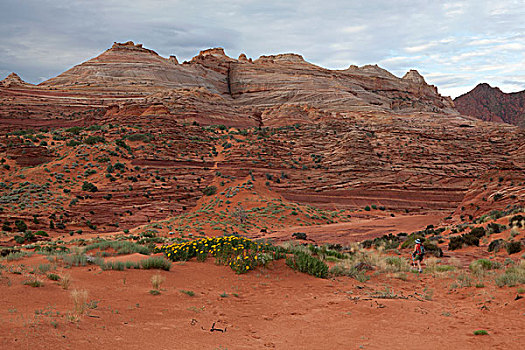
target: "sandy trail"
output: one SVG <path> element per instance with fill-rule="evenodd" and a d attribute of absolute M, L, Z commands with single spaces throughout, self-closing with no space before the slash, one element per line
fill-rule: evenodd
<path fill-rule="evenodd" d="M 317 243 L 333 243 L 348 244 L 354 242 L 358 242 L 367 239 L 372 239 L 390 233 L 409 232 L 425 229 L 428 224 L 436 224 L 445 216 L 441 213 L 403 216 L 394 217 L 380 216 L 369 218 L 357 218 L 349 222 L 311 226 L 294 226 L 276 230 L 267 234 L 261 233 L 254 234 L 254 237 L 270 239 L 279 242 L 287 241 L 292 239 L 292 234 L 296 232 L 303 232 L 307 234 L 307 238 Z"/>

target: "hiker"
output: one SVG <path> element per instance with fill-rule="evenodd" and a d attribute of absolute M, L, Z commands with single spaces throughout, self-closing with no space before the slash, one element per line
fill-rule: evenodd
<path fill-rule="evenodd" d="M 414 263 L 414 259 L 417 263 L 419 273 L 422 273 L 421 263 L 423 259 L 424 255 L 424 248 L 422 244 L 420 239 L 416 239 L 415 242 L 415 246 L 414 250 L 412 254 L 413 261 Z"/>

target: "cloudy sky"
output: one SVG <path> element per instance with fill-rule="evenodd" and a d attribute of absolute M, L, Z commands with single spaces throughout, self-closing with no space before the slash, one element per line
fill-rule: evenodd
<path fill-rule="evenodd" d="M 468 91 L 481 82 L 486 82 L 507 92 L 525 90 L 525 0 L 473 0 L 469 1 L 401 0 L 327 0 L 323 1 L 297 0 L 274 1 L 230 0 L 213 1 L 195 0 L 0 0 L 0 80 L 14 70 L 26 81 L 37 83 L 59 74 L 72 66 L 95 56 L 111 46 L 114 41 L 124 42 L 130 40 L 141 43 L 164 56 L 175 54 L 180 61 L 189 59 L 205 48 L 223 47 L 229 56 L 236 57 L 242 52 L 253 58 L 266 54 L 293 52 L 302 54 L 306 60 L 327 68 L 337 69 L 346 68 L 350 65 L 378 64 L 399 76 L 413 68 L 418 69 L 428 82 L 438 86 L 440 93 L 454 97 Z"/>

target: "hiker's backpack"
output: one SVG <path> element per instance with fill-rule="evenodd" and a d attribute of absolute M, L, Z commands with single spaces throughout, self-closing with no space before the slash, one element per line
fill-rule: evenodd
<path fill-rule="evenodd" d="M 419 254 L 422 258 L 424 256 L 425 252 L 425 250 L 423 244 L 420 244 Z"/>

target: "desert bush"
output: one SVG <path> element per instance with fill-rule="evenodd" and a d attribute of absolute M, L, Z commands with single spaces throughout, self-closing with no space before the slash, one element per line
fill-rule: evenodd
<path fill-rule="evenodd" d="M 84 182 L 82 186 L 82 191 L 95 192 L 99 191 L 98 190 L 97 186 L 89 182 L 85 181 Z"/>
<path fill-rule="evenodd" d="M 32 287 L 42 287 L 44 283 L 37 278 L 33 276 L 23 282 L 24 285 L 28 285 Z"/>
<path fill-rule="evenodd" d="M 22 220 L 16 220 L 15 223 L 16 228 L 18 232 L 23 232 L 27 230 L 27 224 Z"/>
<path fill-rule="evenodd" d="M 517 253 L 521 251 L 522 249 L 522 243 L 519 241 L 511 241 L 513 242 L 508 242 L 506 245 L 506 249 L 509 255 Z"/>
<path fill-rule="evenodd" d="M 486 230 L 487 234 L 490 234 L 499 233 L 506 229 L 506 226 L 495 223 L 489 223 L 487 226 Z"/>
<path fill-rule="evenodd" d="M 422 243 L 425 250 L 425 254 L 428 255 L 432 255 L 439 258 L 443 256 L 443 252 L 441 248 L 440 248 L 435 244 L 434 244 L 427 240 Z"/>
<path fill-rule="evenodd" d="M 485 236 L 485 229 L 482 227 L 476 227 L 471 229 L 470 235 L 474 236 L 478 238 L 483 238 L 481 237 Z"/>
<path fill-rule="evenodd" d="M 140 261 L 140 265 L 142 269 L 161 269 L 167 271 L 169 271 L 171 267 L 171 263 L 167 260 L 161 257 L 153 257 Z"/>
<path fill-rule="evenodd" d="M 442 273 L 452 271 L 453 271 L 457 268 L 455 266 L 449 265 L 441 264 L 441 260 L 435 257 L 431 257 L 425 260 L 426 268 L 425 266 L 425 271 L 431 273 Z"/>
<path fill-rule="evenodd" d="M 474 274 L 479 277 L 484 276 L 486 271 L 499 268 L 502 266 L 498 263 L 487 259 L 480 259 L 473 261 L 469 266 L 470 271 Z"/>
<path fill-rule="evenodd" d="M 353 278 L 361 282 L 365 282 L 369 279 L 366 275 L 364 270 L 359 270 L 352 261 L 348 260 L 335 264 L 328 272 L 333 276 L 345 276 Z"/>
<path fill-rule="evenodd" d="M 515 286 L 519 284 L 525 284 L 525 260 L 520 260 L 519 263 L 507 268 L 504 273 L 503 273 L 495 277 L 495 282 L 497 286 L 502 287 L 506 285 L 511 287 Z"/>
<path fill-rule="evenodd" d="M 466 273 L 460 273 L 457 277 L 456 282 L 457 280 L 457 285 L 460 287 L 470 287 L 472 284 L 470 275 Z"/>
<path fill-rule="evenodd" d="M 488 332 L 485 330 L 477 330 L 472 333 L 475 335 L 488 335 Z"/>
<path fill-rule="evenodd" d="M 33 252 L 19 251 L 13 251 L 11 252 L 2 258 L 8 261 L 12 261 L 21 259 L 33 255 Z"/>
<path fill-rule="evenodd" d="M 209 196 L 213 195 L 217 193 L 217 187 L 215 186 L 209 186 L 202 190 L 202 191 L 204 195 Z"/>
<path fill-rule="evenodd" d="M 375 238 L 376 239 L 370 240 L 366 240 L 360 243 L 365 248 L 369 248 L 373 246 L 377 248 L 377 247 L 382 246 L 387 250 L 392 249 L 396 249 L 398 248 L 401 241 L 399 237 L 394 235 L 390 233 L 390 234 Z"/>
<path fill-rule="evenodd" d="M 457 236 L 451 237 L 449 242 L 448 249 L 451 250 L 461 249 L 463 245 L 472 246 L 479 246 L 479 238 L 469 233 L 470 234 L 464 234 L 460 236 Z M 476 233 L 479 234 L 479 231 Z"/>
<path fill-rule="evenodd" d="M 306 240 L 307 238 L 307 234 L 303 232 L 296 232 L 292 234 L 292 237 L 299 240 Z"/>
<path fill-rule="evenodd" d="M 295 270 L 302 272 L 307 273 L 314 276 L 322 278 L 326 278 L 328 274 L 328 266 L 323 262 L 321 260 L 301 251 L 295 251 L 292 257 L 288 257 L 286 260 L 286 264 Z"/>
<path fill-rule="evenodd" d="M 104 137 L 102 136 L 98 136 L 98 135 L 96 136 L 91 136 L 87 137 L 84 141 L 84 143 L 89 145 L 93 145 L 97 143 L 105 143 L 106 141 Z"/>
<path fill-rule="evenodd" d="M 133 242 L 127 241 L 111 241 L 105 240 L 91 244 L 84 247 L 83 252 L 86 253 L 92 250 L 104 250 L 111 249 L 115 250 L 117 255 L 121 255 L 137 253 L 145 255 L 149 255 L 152 251 L 147 247 Z"/>
<path fill-rule="evenodd" d="M 2 225 L 2 230 L 7 232 L 11 232 L 12 230 L 11 224 L 7 221 L 4 221 Z"/>
<path fill-rule="evenodd" d="M 111 262 L 104 262 L 99 264 L 102 270 L 106 271 L 107 270 L 112 270 L 121 271 L 125 270 L 126 266 L 127 265 L 123 262 L 119 262 L 121 261 L 114 262 L 110 261 Z"/>
<path fill-rule="evenodd" d="M 498 252 L 505 243 L 505 240 L 501 239 L 496 239 L 489 244 L 488 248 L 488 252 Z"/>
<path fill-rule="evenodd" d="M 509 225 L 512 227 L 518 227 L 520 228 L 525 227 L 525 216 L 521 215 L 516 215 L 512 217 L 511 217 L 509 221 Z"/>
<path fill-rule="evenodd" d="M 62 260 L 66 265 L 67 266 L 85 266 L 88 264 L 88 260 L 85 254 L 81 254 L 76 253 L 72 254 L 57 256 L 57 258 Z"/>
<path fill-rule="evenodd" d="M 15 238 L 14 239 L 17 244 L 21 244 L 20 245 L 25 243 L 25 238 L 23 236 L 17 235 L 13 237 Z"/>
<path fill-rule="evenodd" d="M 327 248 L 329 247 L 325 245 L 324 245 L 320 247 L 312 244 L 309 244 L 306 246 L 310 253 L 316 255 L 322 260 L 326 259 L 326 257 L 333 257 L 337 259 L 345 259 L 349 256 L 347 254 L 339 252 L 339 251 Z M 294 250 L 299 248 L 295 247 L 294 246 Z"/>
<path fill-rule="evenodd" d="M 130 141 L 137 141 L 150 142 L 153 137 L 151 134 L 142 134 L 138 133 L 136 134 L 126 135 L 125 138 Z"/>
<path fill-rule="evenodd" d="M 58 281 L 60 280 L 60 276 L 56 274 L 52 273 L 51 273 L 47 275 L 47 278 L 53 281 Z"/>

